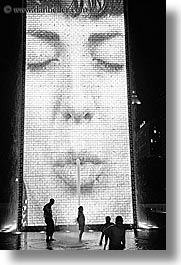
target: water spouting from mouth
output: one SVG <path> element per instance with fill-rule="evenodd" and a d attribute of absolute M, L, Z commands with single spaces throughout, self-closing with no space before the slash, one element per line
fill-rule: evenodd
<path fill-rule="evenodd" d="M 80 205 L 80 159 L 76 159 L 76 166 L 77 180 L 77 190 L 78 204 L 78 208 Z"/>

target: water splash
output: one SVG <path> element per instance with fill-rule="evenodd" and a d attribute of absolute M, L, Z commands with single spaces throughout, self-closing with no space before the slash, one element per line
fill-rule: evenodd
<path fill-rule="evenodd" d="M 142 222 L 138 222 L 138 227 L 144 229 L 158 229 L 159 227 L 155 225 L 153 225 L 149 223 Z"/>
<path fill-rule="evenodd" d="M 14 222 L 4 226 L 0 231 L 1 232 L 8 233 L 16 231 L 17 228 L 17 224 L 16 219 Z"/>

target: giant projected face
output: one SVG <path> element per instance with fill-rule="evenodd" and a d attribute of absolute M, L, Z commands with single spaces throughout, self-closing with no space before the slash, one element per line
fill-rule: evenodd
<path fill-rule="evenodd" d="M 126 70 L 125 47 L 124 16 L 107 16 L 97 19 L 92 19 L 83 15 L 73 18 L 60 13 L 28 13 L 26 24 L 26 60 L 24 146 L 24 180 L 28 203 L 28 220 L 27 225 L 44 225 L 42 207 L 50 198 L 54 198 L 53 214 L 57 225 L 66 224 L 74 224 L 77 214 L 78 200 L 83 205 L 87 224 L 96 224 L 103 223 L 106 215 L 110 215 L 113 220 L 116 215 L 122 215 L 125 223 L 133 223 L 131 181 L 128 115 Z M 77 158 L 80 162 L 80 198 L 78 199 L 78 172 L 76 164 Z"/>

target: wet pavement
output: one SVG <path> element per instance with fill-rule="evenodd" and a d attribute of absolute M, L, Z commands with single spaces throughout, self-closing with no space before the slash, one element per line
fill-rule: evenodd
<path fill-rule="evenodd" d="M 47 244 L 45 240 L 46 236 L 44 231 L 40 232 L 22 232 L 21 234 L 11 233 L 6 233 L 0 232 L 0 249 L 15 250 L 63 250 L 103 250 L 103 246 L 99 246 L 99 241 L 101 236 L 101 232 L 90 231 L 83 234 L 83 239 L 81 243 L 78 240 L 78 231 L 74 232 L 55 232 L 53 237 L 57 240 L 48 243 Z M 136 230 L 126 230 L 126 247 L 125 251 L 130 250 L 166 250 L 166 233 L 165 229 L 138 229 Z"/>

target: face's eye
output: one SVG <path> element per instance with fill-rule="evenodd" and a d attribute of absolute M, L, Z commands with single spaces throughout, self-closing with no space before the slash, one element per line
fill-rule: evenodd
<path fill-rule="evenodd" d="M 26 60 L 27 70 L 38 70 L 43 69 L 53 61 L 58 61 L 58 59 L 56 57 L 56 49 L 51 45 L 35 37 L 27 35 L 26 46 Z"/>
<path fill-rule="evenodd" d="M 46 69 L 46 68 L 50 63 L 55 61 L 59 61 L 59 60 L 55 58 L 56 59 L 51 59 L 44 61 L 40 63 L 41 62 L 35 63 L 28 63 L 27 66 L 27 70 L 35 71 L 38 70 L 42 70 Z"/>
<path fill-rule="evenodd" d="M 91 54 L 94 61 L 97 62 L 97 66 L 103 67 L 108 70 L 112 70 L 119 71 L 123 70 L 124 66 L 126 65 L 125 50 L 124 37 L 122 36 L 116 36 L 118 37 L 111 38 L 107 40 L 104 40 L 103 42 L 96 45 L 95 45 L 93 49 L 91 49 Z"/>

